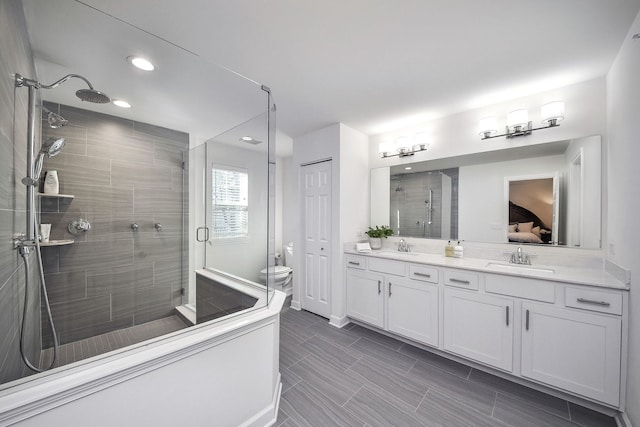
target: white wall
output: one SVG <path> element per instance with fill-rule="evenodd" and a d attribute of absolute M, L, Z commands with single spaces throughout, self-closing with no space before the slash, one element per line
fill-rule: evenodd
<path fill-rule="evenodd" d="M 640 362 L 638 358 L 640 354 L 640 296 L 638 292 L 640 261 L 638 245 L 640 244 L 640 227 L 638 227 L 638 212 L 640 212 L 640 192 L 637 187 L 640 182 L 640 168 L 637 163 L 640 158 L 640 146 L 639 142 L 640 128 L 640 40 L 632 40 L 631 35 L 640 32 L 640 13 L 636 18 L 607 77 L 608 162 L 608 234 L 607 257 L 616 263 L 632 270 L 632 278 L 629 309 L 629 355 L 627 387 L 627 414 L 634 426 L 640 426 Z"/>
<path fill-rule="evenodd" d="M 507 207 L 505 203 L 504 185 L 505 177 L 510 177 L 561 172 L 564 167 L 564 159 L 562 155 L 552 156 L 459 167 L 459 212 L 459 239 L 478 242 L 506 242 Z M 501 228 L 496 228 L 498 223 Z"/>

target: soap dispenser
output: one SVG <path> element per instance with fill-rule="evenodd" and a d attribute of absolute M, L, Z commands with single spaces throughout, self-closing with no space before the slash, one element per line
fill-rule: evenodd
<path fill-rule="evenodd" d="M 457 244 L 454 249 L 454 257 L 459 258 L 463 258 L 463 248 L 460 243 L 460 241 L 458 241 Z"/>
<path fill-rule="evenodd" d="M 450 239 L 445 247 L 445 256 L 448 257 L 453 257 L 454 255 L 454 248 L 452 245 Z"/>

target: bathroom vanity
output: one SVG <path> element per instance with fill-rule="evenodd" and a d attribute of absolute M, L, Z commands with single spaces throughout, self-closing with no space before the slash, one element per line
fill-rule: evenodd
<path fill-rule="evenodd" d="M 358 323 L 370 326 L 434 350 L 440 354 L 483 365 L 503 374 L 539 384 L 617 409 L 623 405 L 626 338 L 628 287 L 602 270 L 554 267 L 521 266 L 492 260 L 447 258 L 441 255 L 418 253 L 404 253 L 382 250 L 371 254 L 345 253 L 347 300 L 347 316 Z"/>

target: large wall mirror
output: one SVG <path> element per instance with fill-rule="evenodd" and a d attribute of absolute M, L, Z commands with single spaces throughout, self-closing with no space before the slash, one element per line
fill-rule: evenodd
<path fill-rule="evenodd" d="M 487 242 L 510 242 L 590 248 L 601 248 L 601 200 L 602 174 L 601 137 L 597 135 L 582 138 L 454 157 L 371 169 L 371 223 L 375 225 L 390 225 L 398 236 Z"/>

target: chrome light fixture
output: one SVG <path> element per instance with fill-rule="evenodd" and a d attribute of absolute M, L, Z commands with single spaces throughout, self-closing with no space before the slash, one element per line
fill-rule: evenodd
<path fill-rule="evenodd" d="M 528 111 L 524 109 L 517 110 L 510 112 L 507 116 L 506 132 L 502 134 L 497 134 L 496 118 L 494 116 L 482 118 L 479 123 L 479 133 L 482 140 L 487 139 L 505 136 L 509 138 L 520 136 L 529 135 L 534 131 L 559 126 L 559 122 L 564 119 L 564 102 L 560 101 L 555 101 L 542 106 L 541 113 L 542 123 L 547 126 L 533 128 L 532 122 L 528 118 Z"/>
<path fill-rule="evenodd" d="M 400 157 L 404 157 L 413 156 L 416 152 L 427 151 L 428 145 L 426 142 L 426 132 L 417 133 L 413 138 L 407 136 L 403 136 L 396 139 L 395 142 L 386 141 L 379 144 L 379 153 L 382 158 L 393 157 L 397 156 Z"/>

